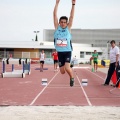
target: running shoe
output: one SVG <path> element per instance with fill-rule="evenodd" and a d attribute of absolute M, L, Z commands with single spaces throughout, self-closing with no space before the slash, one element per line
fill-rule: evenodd
<path fill-rule="evenodd" d="M 74 86 L 74 78 L 71 78 L 70 81 L 70 85 L 71 87 Z"/>

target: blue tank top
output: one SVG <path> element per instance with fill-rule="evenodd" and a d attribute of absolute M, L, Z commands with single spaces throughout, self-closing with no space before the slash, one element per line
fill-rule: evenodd
<path fill-rule="evenodd" d="M 69 31 L 68 27 L 64 28 L 64 29 L 59 26 L 58 25 L 58 29 L 54 32 L 54 44 L 57 52 L 63 52 L 72 51 L 71 39 L 71 35 Z"/>

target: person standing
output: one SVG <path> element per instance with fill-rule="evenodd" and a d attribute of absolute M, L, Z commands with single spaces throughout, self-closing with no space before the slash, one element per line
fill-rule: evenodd
<path fill-rule="evenodd" d="M 98 54 L 96 50 L 94 50 L 94 53 L 92 55 L 94 67 L 94 71 L 97 72 L 98 64 Z"/>
<path fill-rule="evenodd" d="M 54 71 L 57 71 L 58 63 L 58 54 L 56 50 L 52 53 L 52 55 L 54 62 Z"/>
<path fill-rule="evenodd" d="M 40 72 L 43 72 L 44 61 L 45 61 L 46 56 L 44 52 L 44 50 L 42 50 L 42 52 L 40 54 Z"/>
<path fill-rule="evenodd" d="M 119 65 L 119 48 L 116 46 L 115 41 L 116 40 L 113 40 L 109 43 L 111 44 L 110 55 L 110 63 L 107 75 L 107 77 L 104 84 L 102 85 L 106 86 L 110 84 L 109 83 L 114 72 L 114 71 L 116 67 L 116 72 L 117 72 L 117 68 Z M 118 73 L 116 73 L 116 74 L 117 74 Z"/>
<path fill-rule="evenodd" d="M 57 13 L 58 7 L 60 0 L 56 0 L 56 2 L 53 13 L 54 25 L 55 29 L 54 36 L 54 44 L 56 49 L 58 53 L 59 66 L 61 74 L 65 74 L 63 73 L 67 72 L 70 78 L 70 86 L 72 87 L 74 84 L 74 79 L 72 69 L 70 67 L 71 56 L 72 50 L 71 37 L 71 33 L 70 33 L 73 22 L 75 7 L 76 0 L 72 0 L 72 6 L 70 14 L 69 20 L 68 22 L 68 18 L 65 16 L 60 17 L 59 22 L 58 20 Z"/>

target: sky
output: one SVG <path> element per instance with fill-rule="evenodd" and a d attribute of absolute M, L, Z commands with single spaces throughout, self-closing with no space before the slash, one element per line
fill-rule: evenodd
<path fill-rule="evenodd" d="M 56 0 L 0 0 L 0 41 L 31 41 L 35 39 L 35 35 L 34 31 L 41 31 L 37 34 L 38 36 L 39 41 L 43 41 L 43 30 L 46 29 L 54 29 L 53 18 L 53 11 L 55 4 Z M 75 10 L 75 14 L 72 28 L 75 29 L 120 29 L 120 0 L 76 0 Z M 71 8 L 71 0 L 60 0 L 59 6 L 58 9 L 58 18 L 61 16 L 65 15 L 65 16 L 69 17 Z"/>

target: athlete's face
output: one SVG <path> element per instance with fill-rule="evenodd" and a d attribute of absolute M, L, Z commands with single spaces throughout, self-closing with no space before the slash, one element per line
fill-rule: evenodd
<path fill-rule="evenodd" d="M 113 48 L 115 47 L 115 43 L 113 41 L 111 44 L 112 49 Z"/>
<path fill-rule="evenodd" d="M 59 23 L 62 28 L 66 28 L 67 26 L 67 21 L 65 19 L 61 19 Z"/>

